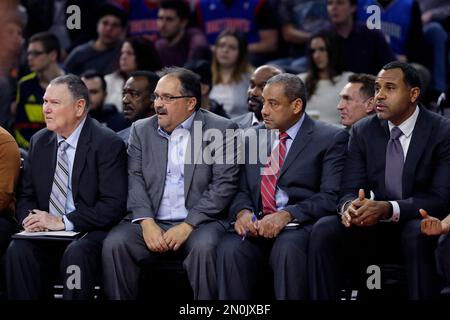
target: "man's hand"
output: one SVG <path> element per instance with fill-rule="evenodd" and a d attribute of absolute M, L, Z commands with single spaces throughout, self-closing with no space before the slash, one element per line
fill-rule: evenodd
<path fill-rule="evenodd" d="M 435 217 L 429 216 L 427 212 L 423 209 L 419 209 L 419 211 L 423 219 L 421 222 L 421 232 L 429 236 L 437 236 L 443 234 L 448 233 L 450 229 L 450 225 L 443 221 L 441 221 Z"/>
<path fill-rule="evenodd" d="M 144 240 L 147 246 L 151 251 L 160 253 L 169 251 L 169 247 L 163 237 L 164 232 L 156 223 L 153 218 L 148 218 L 150 219 L 141 220 L 140 223 L 142 229 L 143 235 Z"/>
<path fill-rule="evenodd" d="M 359 226 L 372 226 L 378 223 L 378 221 L 382 219 L 386 219 L 389 217 L 390 209 L 391 204 L 387 201 L 383 201 L 367 200 L 364 205 L 356 210 L 356 217 L 352 219 L 352 224 Z"/>
<path fill-rule="evenodd" d="M 287 211 L 281 210 L 264 216 L 258 223 L 258 227 L 257 227 L 259 235 L 265 238 L 276 238 L 281 231 L 293 218 L 291 214 Z"/>
<path fill-rule="evenodd" d="M 365 198 L 365 194 L 364 189 L 359 189 L 358 196 L 358 198 L 352 201 L 348 208 L 346 209 L 342 215 L 341 220 L 342 224 L 344 224 L 344 226 L 349 227 L 353 223 L 352 220 L 353 219 L 357 217 L 357 210 L 365 204 L 368 200 L 369 199 Z"/>
<path fill-rule="evenodd" d="M 45 211 L 34 209 L 33 214 L 29 214 L 23 221 L 23 226 L 26 232 L 31 232 L 54 230 L 52 231 L 60 230 L 65 230 L 65 225 L 61 216 L 54 216 Z"/>
<path fill-rule="evenodd" d="M 251 211 L 247 209 L 242 209 L 237 215 L 237 219 L 234 226 L 235 230 L 236 231 L 238 235 L 243 236 L 248 232 L 247 236 L 251 236 L 256 237 L 258 234 L 257 224 L 255 220 L 254 222 L 253 215 L 254 215 Z"/>
<path fill-rule="evenodd" d="M 170 249 L 174 251 L 177 251 L 180 247 L 187 239 L 193 230 L 193 226 L 185 222 L 184 222 L 172 227 L 166 231 L 163 235 L 163 237 L 169 248 Z"/>

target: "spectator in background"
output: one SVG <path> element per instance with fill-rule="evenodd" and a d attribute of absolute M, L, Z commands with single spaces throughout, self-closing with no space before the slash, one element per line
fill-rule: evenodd
<path fill-rule="evenodd" d="M 59 76 L 65 73 L 58 65 L 60 49 L 58 39 L 52 33 L 44 32 L 33 35 L 29 40 L 27 51 L 27 60 L 31 73 L 21 78 L 18 83 L 15 118 L 14 133 L 15 138 L 21 148 L 28 149 L 31 136 L 45 126 L 42 104 L 45 90 L 50 81 Z"/>
<path fill-rule="evenodd" d="M 130 125 L 125 119 L 122 113 L 120 113 L 114 105 L 105 103 L 105 99 L 107 94 L 106 87 L 106 83 L 103 76 L 95 71 L 88 71 L 82 74 L 82 79 L 88 89 L 90 101 L 89 115 L 104 125 L 116 132 L 124 129 Z"/>
<path fill-rule="evenodd" d="M 374 96 L 375 90 L 375 76 L 366 74 L 353 74 L 348 78 L 348 82 L 339 94 L 340 98 L 337 108 L 340 112 L 341 124 L 349 128 L 357 121 L 375 112 Z"/>
<path fill-rule="evenodd" d="M 342 51 L 344 67 L 344 70 L 350 71 L 356 73 L 366 73 L 375 75 L 388 62 L 395 60 L 395 55 L 380 31 L 368 29 L 365 24 L 360 24 L 354 21 L 354 16 L 357 6 L 357 0 L 327 0 L 327 8 L 328 14 L 331 24 L 331 29 L 337 34 Z"/>
<path fill-rule="evenodd" d="M 251 72 L 253 71 L 253 67 L 248 63 L 247 48 L 247 44 L 245 34 L 238 30 L 226 29 L 218 36 L 214 51 L 212 65 L 213 86 L 210 95 L 211 98 L 222 104 L 227 115 L 231 118 L 241 115 L 247 112 L 247 89 L 249 85 Z"/>
<path fill-rule="evenodd" d="M 129 22 L 128 34 L 131 36 L 139 36 L 144 38 L 150 41 L 155 42 L 158 38 L 158 31 L 157 24 L 158 12 L 161 0 L 129 0 L 128 12 L 129 12 L 128 16 Z"/>
<path fill-rule="evenodd" d="M 183 66 L 187 61 L 201 59 L 210 60 L 211 54 L 207 40 L 204 34 L 200 29 L 194 28 L 188 28 L 190 13 L 189 5 L 185 1 L 179 0 L 161 0 L 160 7 L 158 13 L 157 27 L 161 38 L 155 42 L 155 46 L 160 56 L 163 66 Z"/>
<path fill-rule="evenodd" d="M 339 100 L 339 93 L 347 82 L 348 77 L 351 73 L 343 71 L 341 55 L 337 42 L 336 36 L 332 33 L 328 31 L 322 31 L 310 37 L 308 48 L 309 69 L 307 73 L 300 74 L 300 78 L 304 81 L 307 90 L 308 102 L 308 109 L 307 113 L 314 118 L 333 124 L 340 124 L 340 119 L 339 113 L 336 107 Z"/>
<path fill-rule="evenodd" d="M 98 36 L 96 40 L 85 43 L 74 48 L 65 61 L 64 67 L 67 72 L 79 75 L 85 71 L 90 70 L 95 70 L 102 74 L 110 73 L 117 69 L 118 65 L 118 59 L 122 44 L 122 39 L 126 30 L 127 17 L 124 11 L 112 5 L 104 5 L 99 15 L 97 25 L 97 32 Z"/>
<path fill-rule="evenodd" d="M 205 32 L 211 46 L 217 43 L 217 39 L 221 31 L 225 29 L 234 28 L 242 31 L 247 36 L 248 44 L 248 51 L 253 65 L 258 66 L 274 58 L 277 51 L 278 39 L 278 33 L 276 19 L 274 17 L 273 10 L 268 2 L 264 0 L 249 0 L 245 1 L 235 0 L 201 0 L 197 3 L 196 12 L 198 23 Z"/>
<path fill-rule="evenodd" d="M 130 73 L 139 70 L 157 72 L 162 66 L 159 56 L 153 44 L 144 38 L 133 37 L 125 40 L 122 46 L 119 61 L 119 69 L 112 73 L 105 76 L 105 80 L 107 85 L 107 92 L 106 103 L 114 104 L 119 111 L 122 111 L 122 89 Z"/>

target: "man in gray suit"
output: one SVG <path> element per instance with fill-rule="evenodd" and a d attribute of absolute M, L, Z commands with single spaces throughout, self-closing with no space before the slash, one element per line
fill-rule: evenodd
<path fill-rule="evenodd" d="M 243 129 L 251 127 L 255 125 L 262 123 L 263 119 L 261 112 L 263 105 L 262 92 L 267 80 L 274 76 L 283 72 L 282 70 L 275 66 L 269 65 L 262 65 L 255 70 L 251 76 L 250 83 L 247 94 L 248 96 L 247 103 L 248 101 L 248 108 L 249 112 L 232 119 L 239 127 Z"/>
<path fill-rule="evenodd" d="M 131 216 L 131 221 L 124 221 L 111 231 L 104 243 L 103 252 L 105 294 L 109 299 L 136 299 L 138 292 L 139 272 L 143 262 L 154 263 L 165 253 L 177 254 L 184 259 L 183 264 L 192 287 L 195 299 L 217 299 L 215 263 L 217 242 L 226 230 L 221 220 L 222 214 L 237 191 L 237 185 L 239 170 L 236 159 L 236 147 L 232 145 L 232 161 L 218 161 L 223 159 L 205 159 L 205 148 L 212 145 L 201 138 L 211 132 L 224 134 L 226 129 L 237 129 L 236 125 L 230 120 L 220 117 L 200 108 L 201 94 L 199 77 L 191 71 L 181 68 L 167 68 L 162 71 L 154 93 L 155 116 L 137 121 L 132 125 L 128 150 L 129 189 L 127 206 Z M 230 149 L 227 142 L 220 144 L 213 143 L 218 148 L 216 154 L 224 154 Z"/>
<path fill-rule="evenodd" d="M 307 252 L 309 236 L 313 223 L 323 216 L 335 213 L 341 175 L 345 158 L 348 133 L 344 130 L 322 122 L 312 120 L 305 112 L 306 102 L 306 89 L 300 78 L 292 74 L 283 73 L 269 79 L 263 90 L 264 105 L 262 111 L 264 125 L 247 129 L 246 135 L 252 131 L 261 133 L 263 129 L 279 129 L 279 137 L 273 142 L 266 139 L 269 135 L 259 134 L 258 155 L 262 147 L 269 144 L 269 161 L 251 164 L 247 158 L 240 176 L 239 190 L 230 207 L 230 214 L 235 218 L 234 233 L 229 233 L 221 240 L 217 255 L 217 267 L 219 299 L 247 299 L 254 298 L 254 291 L 258 273 L 268 265 L 267 260 L 274 275 L 275 297 L 279 299 L 307 299 Z M 245 148 L 245 155 L 249 155 L 250 143 L 246 141 Z M 295 226 L 287 226 L 290 222 Z"/>

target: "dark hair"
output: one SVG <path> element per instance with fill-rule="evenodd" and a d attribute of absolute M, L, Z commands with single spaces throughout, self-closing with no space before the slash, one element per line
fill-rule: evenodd
<path fill-rule="evenodd" d="M 127 18 L 127 13 L 119 7 L 115 5 L 107 3 L 107 4 L 102 5 L 99 12 L 97 22 L 105 16 L 110 15 L 112 15 L 120 19 L 121 24 L 123 28 L 125 28 L 127 24 L 128 16 Z"/>
<path fill-rule="evenodd" d="M 129 76 L 129 78 L 134 77 L 143 77 L 147 79 L 148 83 L 148 91 L 149 95 L 152 95 L 154 91 L 159 80 L 159 76 L 155 73 L 151 71 L 141 70 L 137 70 L 139 71 L 132 72 Z"/>
<path fill-rule="evenodd" d="M 162 0 L 159 7 L 161 9 L 170 9 L 176 11 L 177 16 L 182 20 L 189 19 L 190 15 L 190 10 L 189 5 L 186 1 L 182 0 Z"/>
<path fill-rule="evenodd" d="M 99 78 L 101 82 L 101 86 L 103 91 L 106 91 L 107 85 L 105 80 L 102 74 L 97 71 L 93 69 L 89 69 L 81 74 L 81 78 L 88 79 L 93 79 L 98 77 Z"/>
<path fill-rule="evenodd" d="M 211 89 L 212 85 L 212 78 L 211 65 L 208 61 L 204 60 L 192 60 L 188 62 L 187 62 L 184 67 L 185 68 L 192 71 L 198 75 L 200 76 L 200 83 L 208 85 Z"/>
<path fill-rule="evenodd" d="M 360 95 L 364 98 L 367 99 L 374 97 L 375 91 L 375 83 L 376 77 L 372 75 L 368 74 L 360 73 L 358 74 L 353 74 L 349 76 L 348 81 L 348 82 L 353 83 L 358 83 L 362 84 L 361 88 L 359 90 Z"/>
<path fill-rule="evenodd" d="M 195 97 L 197 101 L 196 103 L 195 110 L 198 110 L 201 106 L 201 91 L 200 76 L 193 72 L 185 68 L 177 67 L 167 67 L 163 69 L 157 74 L 161 77 L 168 75 L 174 76 L 178 78 L 180 82 L 181 86 L 181 95 L 191 96 Z"/>
<path fill-rule="evenodd" d="M 387 70 L 394 69 L 398 68 L 402 70 L 403 74 L 403 80 L 406 85 L 411 88 L 418 87 L 422 92 L 422 84 L 420 78 L 419 72 L 412 66 L 409 64 L 405 62 L 397 61 L 392 61 L 382 67 L 382 70 Z"/>
<path fill-rule="evenodd" d="M 133 49 L 135 57 L 136 65 L 136 70 L 158 71 L 162 68 L 162 64 L 158 53 L 155 48 L 153 43 L 150 41 L 141 37 L 130 37 L 124 41 L 129 43 Z"/>
<path fill-rule="evenodd" d="M 59 62 L 60 54 L 60 44 L 58 39 L 53 33 L 49 32 L 45 31 L 47 32 L 43 32 L 37 33 L 30 37 L 29 42 L 29 43 L 36 42 L 41 42 L 43 46 L 46 53 L 49 53 L 53 51 L 56 51 L 57 55 L 57 59 Z"/>
<path fill-rule="evenodd" d="M 341 74 L 343 71 L 343 67 L 340 49 L 337 40 L 336 36 L 328 30 L 323 30 L 314 34 L 309 38 L 308 45 L 308 49 L 307 54 L 309 62 L 309 70 L 305 82 L 309 98 L 313 95 L 317 87 L 319 80 L 319 70 L 313 60 L 311 49 L 311 43 L 313 39 L 320 38 L 324 40 L 326 48 L 328 55 L 328 60 L 327 71 L 331 82 L 334 84 L 334 77 Z"/>
<path fill-rule="evenodd" d="M 68 74 L 66 75 L 59 76 L 51 81 L 48 85 L 55 85 L 66 84 L 71 94 L 74 99 L 84 99 L 86 102 L 86 108 L 88 108 L 90 104 L 88 88 L 87 87 L 80 77 L 73 74 Z"/>
<path fill-rule="evenodd" d="M 298 98 L 302 99 L 303 105 L 303 110 L 305 110 L 307 102 L 306 101 L 307 94 L 305 85 L 301 79 L 296 75 L 288 73 L 282 73 L 272 77 L 267 81 L 266 85 L 277 84 L 281 84 L 283 87 L 285 96 L 290 100 L 288 101 L 293 101 Z"/>

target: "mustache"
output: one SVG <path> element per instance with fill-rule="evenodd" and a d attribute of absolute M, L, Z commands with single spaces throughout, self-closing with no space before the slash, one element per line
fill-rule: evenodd
<path fill-rule="evenodd" d="M 167 110 L 163 107 L 158 108 L 156 109 L 156 113 L 159 115 L 162 115 L 167 114 Z"/>

